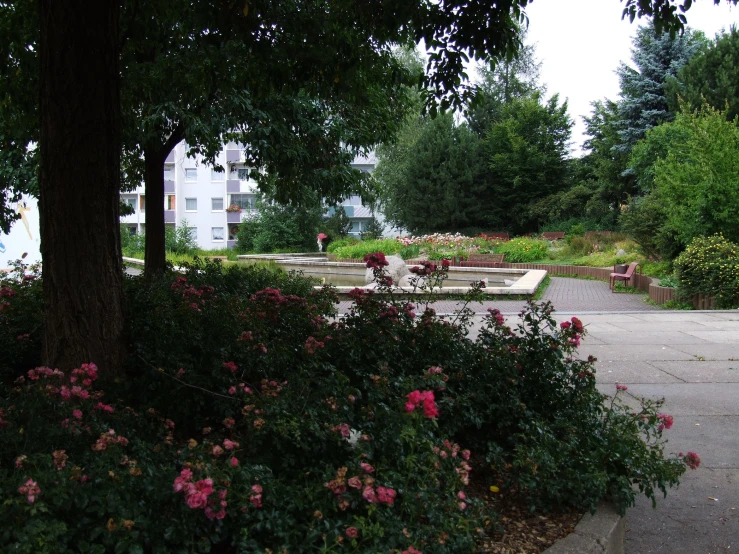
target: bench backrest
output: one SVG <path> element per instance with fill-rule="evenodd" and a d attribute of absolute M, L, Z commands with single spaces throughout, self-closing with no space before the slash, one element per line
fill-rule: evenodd
<path fill-rule="evenodd" d="M 564 239 L 565 237 L 565 232 L 542 232 L 542 237 L 548 240 L 557 240 Z"/>
<path fill-rule="evenodd" d="M 631 277 L 639 264 L 636 262 L 632 262 L 627 269 L 626 273 L 624 275 L 628 277 Z"/>
<path fill-rule="evenodd" d="M 505 254 L 469 254 L 467 261 L 472 262 L 498 263 L 502 263 L 504 260 Z"/>

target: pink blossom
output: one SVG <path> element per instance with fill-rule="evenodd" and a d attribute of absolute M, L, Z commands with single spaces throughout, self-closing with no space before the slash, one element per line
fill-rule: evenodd
<path fill-rule="evenodd" d="M 27 455 L 21 455 L 16 458 L 15 463 L 15 468 L 18 469 L 22 469 L 24 461 L 27 459 Z"/>
<path fill-rule="evenodd" d="M 232 361 L 228 361 L 230 362 L 225 362 L 222 364 L 225 369 L 227 369 L 233 373 L 237 371 L 239 369 L 238 368 L 237 364 Z"/>
<path fill-rule="evenodd" d="M 369 486 L 368 486 L 366 487 L 365 487 L 362 493 L 363 498 L 369 503 L 376 503 L 377 501 L 377 497 L 375 492 L 373 488 Z"/>
<path fill-rule="evenodd" d="M 423 554 L 422 552 L 416 549 L 412 546 L 411 546 L 406 550 L 403 551 L 399 554 Z"/>
<path fill-rule="evenodd" d="M 353 477 L 348 480 L 348 485 L 353 488 L 358 489 L 360 489 L 362 486 L 361 480 L 357 477 Z"/>
<path fill-rule="evenodd" d="M 212 455 L 216 457 L 221 456 L 224 452 L 224 451 L 222 447 L 218 445 L 214 445 L 212 449 Z"/>
<path fill-rule="evenodd" d="M 348 527 L 345 532 L 346 536 L 351 539 L 355 539 L 358 535 L 358 531 L 356 527 Z"/>
<path fill-rule="evenodd" d="M 40 493 L 41 491 L 36 482 L 31 479 L 28 479 L 25 484 L 19 487 L 18 490 L 19 493 L 26 496 L 29 503 L 34 503 L 36 498 Z"/>
<path fill-rule="evenodd" d="M 256 484 L 251 487 L 251 489 L 252 491 L 257 494 L 261 494 L 263 492 L 263 488 L 258 484 Z"/>
<path fill-rule="evenodd" d="M 409 413 L 413 412 L 415 410 L 416 406 L 415 404 L 409 401 L 405 405 L 405 411 Z"/>
<path fill-rule="evenodd" d="M 239 447 L 239 443 L 228 439 L 224 439 L 223 444 L 224 448 L 227 450 L 232 450 Z"/>
<path fill-rule="evenodd" d="M 699 467 L 701 462 L 700 458 L 697 453 L 693 452 L 689 452 L 684 458 L 685 463 L 689 467 L 694 470 Z"/>
<path fill-rule="evenodd" d="M 458 505 L 460 510 L 465 510 L 467 506 L 468 505 L 464 502 L 460 502 Z"/>
<path fill-rule="evenodd" d="M 376 488 L 376 497 L 379 502 L 392 506 L 395 498 L 397 494 L 395 490 L 390 488 L 380 487 L 382 486 Z"/>
<path fill-rule="evenodd" d="M 239 464 L 239 460 L 235 457 L 231 457 L 230 462 L 231 466 L 233 467 L 237 467 Z"/>
<path fill-rule="evenodd" d="M 570 328 L 571 327 L 571 323 L 568 321 L 564 321 L 560 323 L 560 327 L 565 330 Z"/>
<path fill-rule="evenodd" d="M 360 466 L 365 473 L 373 473 L 375 470 L 371 465 L 361 461 Z"/>
<path fill-rule="evenodd" d="M 665 414 L 658 414 L 657 417 L 660 422 L 659 429 L 660 431 L 664 429 L 670 429 L 673 425 L 673 417 L 669 415 Z"/>
<path fill-rule="evenodd" d="M 619 384 L 616 384 L 616 387 L 617 391 L 625 391 L 629 388 L 627 386 Z"/>
<path fill-rule="evenodd" d="M 461 453 L 464 460 L 469 460 L 471 454 L 470 450 L 466 449 Z"/>
<path fill-rule="evenodd" d="M 82 411 L 78 409 L 74 409 L 76 410 L 73 410 L 72 414 L 75 419 L 81 419 L 83 415 Z"/>
<path fill-rule="evenodd" d="M 459 491 L 457 494 L 457 498 L 461 500 L 467 499 L 466 498 L 466 494 L 463 492 L 465 491 Z"/>
<path fill-rule="evenodd" d="M 237 394 L 236 393 L 237 390 L 235 386 L 231 386 L 228 390 L 228 394 L 231 395 Z"/>
<path fill-rule="evenodd" d="M 222 423 L 225 427 L 230 428 L 235 424 L 235 420 L 232 418 L 225 418 Z"/>

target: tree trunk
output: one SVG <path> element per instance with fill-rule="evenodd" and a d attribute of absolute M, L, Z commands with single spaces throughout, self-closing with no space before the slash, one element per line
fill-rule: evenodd
<path fill-rule="evenodd" d="M 168 152 L 162 153 L 160 149 L 154 149 L 144 148 L 145 166 L 145 200 L 146 204 L 145 213 L 146 230 L 145 235 L 145 275 L 148 277 L 160 272 L 164 271 L 166 262 L 165 241 L 164 204 L 164 185 L 163 166 Z"/>
<path fill-rule="evenodd" d="M 74 0 L 64 1 L 40 0 L 41 35 L 40 44 L 40 224 L 45 318 L 43 359 L 47 365 L 67 370 L 86 362 L 94 362 L 104 371 L 119 373 L 122 369 L 123 347 L 123 309 L 119 214 L 120 159 L 119 8 L 117 2 Z"/>

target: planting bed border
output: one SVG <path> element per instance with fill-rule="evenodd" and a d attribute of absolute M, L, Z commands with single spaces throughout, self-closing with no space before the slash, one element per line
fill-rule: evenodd
<path fill-rule="evenodd" d="M 557 541 L 549 548 L 542 554 L 624 554 L 625 518 L 619 515 L 615 508 L 610 504 L 604 502 L 599 505 L 595 515 L 585 514 L 572 533 L 566 537 Z"/>

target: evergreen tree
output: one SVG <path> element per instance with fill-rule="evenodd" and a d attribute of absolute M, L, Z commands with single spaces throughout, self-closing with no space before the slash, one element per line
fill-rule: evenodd
<path fill-rule="evenodd" d="M 617 71 L 620 80 L 621 98 L 618 103 L 618 119 L 613 122 L 618 130 L 619 142 L 614 146 L 617 150 L 628 153 L 636 142 L 644 137 L 647 130 L 675 117 L 669 109 L 665 88 L 668 78 L 676 76 L 678 72 L 697 52 L 704 40 L 702 33 L 696 33 L 688 29 L 682 35 L 674 36 L 667 32 L 657 32 L 653 24 L 639 28 L 633 40 L 632 57 L 634 68 L 622 62 Z"/>
<path fill-rule="evenodd" d="M 677 78 L 673 78 L 668 81 L 668 98 L 672 108 L 676 109 L 680 99 L 687 102 L 693 109 L 699 109 L 705 102 L 717 109 L 725 112 L 727 119 L 731 121 L 739 114 L 739 30 L 733 25 L 729 32 L 718 34 L 713 41 L 703 45 L 699 53 L 692 58 L 679 72 Z"/>

